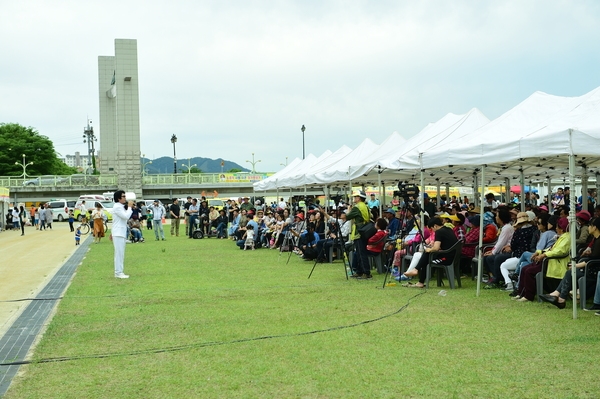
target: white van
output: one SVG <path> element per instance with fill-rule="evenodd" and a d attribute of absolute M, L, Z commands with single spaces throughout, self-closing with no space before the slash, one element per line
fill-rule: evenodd
<path fill-rule="evenodd" d="M 74 208 L 75 201 L 68 201 L 64 199 L 59 199 L 57 200 L 52 200 L 47 202 L 47 204 L 53 213 L 53 221 L 63 222 L 69 218 L 68 213 L 69 215 L 69 210 Z"/>

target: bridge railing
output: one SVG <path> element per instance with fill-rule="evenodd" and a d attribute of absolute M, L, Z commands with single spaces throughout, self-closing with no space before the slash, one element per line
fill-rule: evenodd
<path fill-rule="evenodd" d="M 82 186 L 105 186 L 116 185 L 118 181 L 118 175 L 82 175 L 53 175 L 20 177 L 0 177 L 0 186 L 9 188 L 22 187 L 59 187 Z"/>
<path fill-rule="evenodd" d="M 249 174 L 251 173 L 183 173 L 181 174 L 160 174 L 146 175 L 142 177 L 142 184 L 159 186 L 164 185 L 201 185 L 199 184 L 222 185 L 233 184 L 237 183 L 248 184 L 263 180 L 273 173 Z M 91 175 L 77 174 L 66 176 L 56 175 L 17 177 L 0 177 L 0 187 L 14 188 L 19 187 L 60 187 L 83 186 L 111 186 L 118 185 L 118 176 L 105 174 L 99 175 Z"/>
<path fill-rule="evenodd" d="M 258 174 L 242 173 L 184 173 L 180 174 L 169 174 L 147 175 L 143 177 L 143 185 L 175 185 L 180 184 L 184 185 L 205 184 L 221 184 L 225 185 L 235 183 L 253 183 L 262 180 L 273 174 L 271 173 Z"/>

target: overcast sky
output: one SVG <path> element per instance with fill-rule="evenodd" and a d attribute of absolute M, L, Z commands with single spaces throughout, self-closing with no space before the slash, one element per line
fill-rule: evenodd
<path fill-rule="evenodd" d="M 302 125 L 306 125 L 306 153 L 318 156 L 328 149 L 334 151 L 344 144 L 354 148 L 367 137 L 378 144 L 396 130 L 407 139 L 448 113 L 462 114 L 476 107 L 492 120 L 537 91 L 566 96 L 578 96 L 600 86 L 600 1 L 456 1 L 199 1 L 18 1 L 0 0 L 3 18 L 0 27 L 0 121 L 32 126 L 54 141 L 56 150 L 63 155 L 88 151 L 81 135 L 87 119 L 98 120 L 98 55 L 114 55 L 114 38 L 138 39 L 141 151 L 151 158 L 173 155 L 170 135 L 178 135 L 177 158 L 197 156 L 228 159 L 251 169 L 247 162 L 255 152 L 257 171 L 278 171 L 287 160 L 302 156 Z M 102 127 L 94 123 L 97 133 Z"/>

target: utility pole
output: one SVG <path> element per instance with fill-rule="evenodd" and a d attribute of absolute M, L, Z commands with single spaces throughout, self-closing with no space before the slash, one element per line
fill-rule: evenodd
<path fill-rule="evenodd" d="M 84 130 L 83 136 L 84 140 L 83 142 L 88 144 L 88 168 L 85 170 L 87 175 L 92 168 L 92 174 L 96 174 L 96 166 L 94 158 L 95 151 L 94 144 L 97 140 L 94 134 L 93 128 L 91 125 L 92 121 L 88 119 L 87 126 Z"/>

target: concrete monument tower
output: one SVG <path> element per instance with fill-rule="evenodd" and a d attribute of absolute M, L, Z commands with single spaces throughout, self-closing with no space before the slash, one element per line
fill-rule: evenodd
<path fill-rule="evenodd" d="M 118 187 L 123 190 L 135 192 L 139 199 L 142 195 L 142 188 L 140 138 L 138 75 L 137 48 L 137 39 L 115 39 L 115 56 L 98 56 L 99 84 L 100 150 L 100 173 L 105 174 L 118 174 Z"/>

